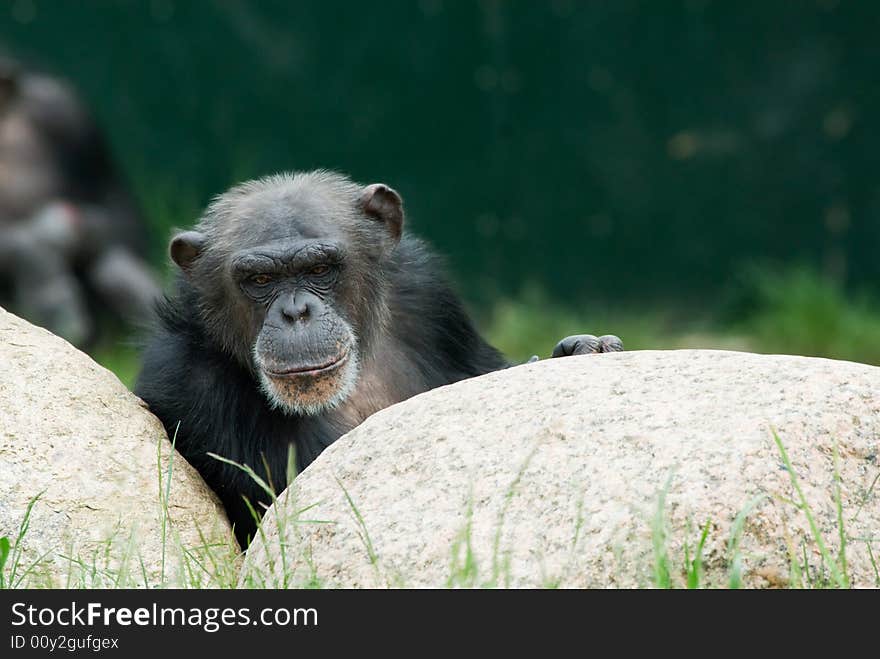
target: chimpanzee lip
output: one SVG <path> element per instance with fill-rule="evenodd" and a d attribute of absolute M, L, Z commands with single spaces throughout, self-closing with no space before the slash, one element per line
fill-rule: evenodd
<path fill-rule="evenodd" d="M 316 376 L 330 371 L 342 365 L 348 358 L 350 352 L 346 351 L 326 362 L 320 364 L 299 366 L 278 370 L 263 369 L 267 375 L 276 378 L 288 378 L 306 376 Z"/>

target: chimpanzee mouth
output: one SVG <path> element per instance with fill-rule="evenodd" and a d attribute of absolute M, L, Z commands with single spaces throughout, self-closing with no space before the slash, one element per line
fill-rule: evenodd
<path fill-rule="evenodd" d="M 323 363 L 292 367 L 281 370 L 273 370 L 266 368 L 262 369 L 269 377 L 283 379 L 287 378 L 312 377 L 322 375 L 332 371 L 344 365 L 348 359 L 350 352 L 347 350 L 341 354 Z"/>

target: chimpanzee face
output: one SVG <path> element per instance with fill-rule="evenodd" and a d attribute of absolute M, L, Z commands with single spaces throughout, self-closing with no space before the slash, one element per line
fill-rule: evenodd
<path fill-rule="evenodd" d="M 344 400 L 354 387 L 358 372 L 358 340 L 339 296 L 345 265 L 345 250 L 338 240 L 285 240 L 238 253 L 232 261 L 232 275 L 241 293 L 254 307 L 254 317 L 263 319 L 253 345 L 253 358 L 265 395 L 277 407 L 301 414 L 315 414 Z"/>
<path fill-rule="evenodd" d="M 381 323 L 385 307 L 382 263 L 399 238 L 402 212 L 399 196 L 384 185 L 360 187 L 340 177 L 316 178 L 313 174 L 307 182 L 303 176 L 290 178 L 285 194 L 278 194 L 277 178 L 265 189 L 253 183 L 242 193 L 241 186 L 214 201 L 196 231 L 181 233 L 172 241 L 171 253 L 201 295 L 200 306 L 208 328 L 224 348 L 243 359 L 255 374 L 269 403 L 291 414 L 314 415 L 343 402 L 356 387 L 361 359 L 374 331 Z"/>

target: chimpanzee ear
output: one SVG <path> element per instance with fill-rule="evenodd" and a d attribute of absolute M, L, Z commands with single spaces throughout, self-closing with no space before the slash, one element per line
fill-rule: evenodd
<path fill-rule="evenodd" d="M 399 241 L 401 236 L 404 216 L 402 199 L 396 191 L 384 184 L 372 184 L 365 187 L 360 198 L 360 203 L 366 215 L 384 223 L 395 243 Z"/>
<path fill-rule="evenodd" d="M 194 231 L 186 231 L 175 236 L 171 241 L 169 249 L 170 255 L 174 262 L 185 272 L 189 270 L 195 260 L 201 252 L 204 246 L 206 239 L 204 234 Z"/>

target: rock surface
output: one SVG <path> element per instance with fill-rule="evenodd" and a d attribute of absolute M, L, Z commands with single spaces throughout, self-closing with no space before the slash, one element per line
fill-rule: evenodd
<path fill-rule="evenodd" d="M 197 565 L 208 550 L 216 554 L 235 551 L 231 530 L 219 503 L 195 471 L 172 448 L 159 421 L 111 373 L 61 339 L 0 309 L 0 533 L 14 544 L 30 501 L 36 496 L 15 571 L 15 585 L 88 586 L 155 586 L 212 585 L 230 575 L 208 574 Z M 163 489 L 168 483 L 169 456 L 174 456 L 167 508 L 160 493 L 160 452 Z M 12 573 L 12 557 L 7 564 L 7 580 Z"/>
<path fill-rule="evenodd" d="M 263 538 L 251 545 L 241 583 L 252 585 L 396 586 L 639 587 L 665 583 L 686 585 L 685 556 L 694 558 L 703 528 L 707 528 L 700 585 L 762 587 L 850 584 L 875 587 L 880 581 L 867 548 L 880 560 L 880 368 L 823 359 L 713 351 L 633 352 L 542 361 L 437 389 L 379 412 L 330 447 L 288 489 L 265 517 Z M 813 534 L 771 429 L 777 432 L 821 536 L 821 548 Z M 840 537 L 835 492 L 835 450 L 846 547 L 846 568 L 839 560 Z"/>

